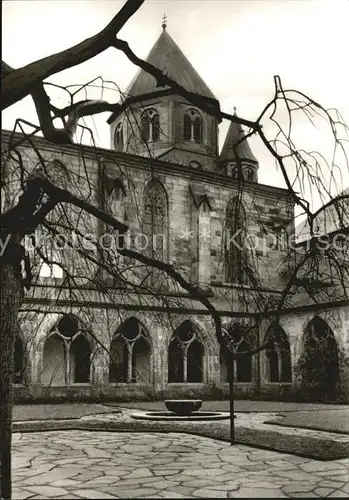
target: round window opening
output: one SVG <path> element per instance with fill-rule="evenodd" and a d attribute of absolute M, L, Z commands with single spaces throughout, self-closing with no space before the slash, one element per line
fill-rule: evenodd
<path fill-rule="evenodd" d="M 187 342 L 191 340 L 194 334 L 192 325 L 190 321 L 191 320 L 186 320 L 180 325 L 176 331 L 176 336 L 183 342 Z"/>
<path fill-rule="evenodd" d="M 235 342 L 240 342 L 244 336 L 245 332 L 245 330 L 243 326 L 237 323 L 235 323 L 230 326 L 228 331 L 230 339 L 231 339 Z"/>
<path fill-rule="evenodd" d="M 132 318 L 131 318 L 125 322 L 122 328 L 122 332 L 121 332 L 124 338 L 130 341 L 131 341 L 135 340 L 138 336 L 140 331 L 140 327 L 139 323 L 136 319 Z"/>
<path fill-rule="evenodd" d="M 60 320 L 57 326 L 57 328 L 60 334 L 66 337 L 70 338 L 74 336 L 77 332 L 79 328 L 79 324 L 77 320 L 74 317 L 70 316 L 63 316 Z"/>

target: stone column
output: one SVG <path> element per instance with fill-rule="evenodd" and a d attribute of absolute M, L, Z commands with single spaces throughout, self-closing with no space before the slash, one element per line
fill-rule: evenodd
<path fill-rule="evenodd" d="M 217 385 L 221 384 L 220 383 L 220 365 L 219 352 L 218 355 L 214 355 L 208 354 L 206 358 L 207 360 L 207 383 L 211 383 Z"/>
<path fill-rule="evenodd" d="M 153 349 L 152 356 L 153 363 L 152 364 L 153 372 L 153 376 L 152 380 L 154 385 L 154 389 L 156 393 L 164 391 L 167 385 L 168 379 L 168 345 L 167 347 L 168 334 L 166 326 L 159 323 L 154 323 L 151 333 L 152 333 L 152 345 Z"/>

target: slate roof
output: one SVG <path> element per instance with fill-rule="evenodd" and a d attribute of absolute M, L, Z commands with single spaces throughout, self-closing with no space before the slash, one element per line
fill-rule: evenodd
<path fill-rule="evenodd" d="M 214 95 L 175 42 L 164 28 L 162 32 L 145 60 L 157 67 L 183 87 L 188 91 L 195 92 L 200 95 L 217 100 Z M 140 70 L 131 83 L 126 91 L 126 95 L 133 96 L 143 95 L 164 89 L 164 87 L 158 87 L 155 78 L 143 70 Z"/>
<path fill-rule="evenodd" d="M 241 125 L 233 122 L 231 122 L 219 157 L 219 162 L 226 161 L 230 161 L 235 159 L 235 155 L 232 146 L 245 135 L 245 134 Z M 241 160 L 248 160 L 253 162 L 258 163 L 258 161 L 254 155 L 248 142 L 248 140 L 244 140 L 238 147 L 238 155 Z"/>

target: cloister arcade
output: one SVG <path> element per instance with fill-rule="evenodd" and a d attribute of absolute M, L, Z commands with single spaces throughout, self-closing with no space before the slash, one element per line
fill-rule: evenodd
<path fill-rule="evenodd" d="M 98 384 L 120 391 L 130 386 L 159 388 L 163 390 L 176 386 L 200 388 L 212 384 L 225 387 L 232 377 L 237 387 L 250 387 L 295 386 L 299 381 L 294 372 L 295 364 L 306 355 L 321 360 L 323 374 L 319 377 L 327 377 L 333 382 L 329 389 L 335 390 L 335 384 L 340 380 L 339 351 L 338 341 L 332 329 L 326 320 L 317 315 L 308 317 L 300 336 L 288 335 L 288 324 L 270 323 L 263 331 L 249 330 L 235 322 L 223 321 L 233 340 L 230 347 L 232 351 L 219 345 L 212 332 L 208 333 L 200 322 L 192 318 L 179 320 L 171 331 L 151 323 L 132 316 L 121 321 L 108 342 L 99 340 L 86 325 L 71 313 L 59 316 L 43 338 L 29 349 L 25 331 L 16 337 L 14 357 L 14 385 L 40 385 L 47 388 L 61 387 L 92 386 Z M 256 348 L 258 336 L 267 347 L 258 354 L 251 356 L 248 352 Z M 232 360 L 232 352 L 238 355 Z M 30 360 L 33 355 L 37 362 Z M 316 369 L 313 376 L 317 376 Z"/>

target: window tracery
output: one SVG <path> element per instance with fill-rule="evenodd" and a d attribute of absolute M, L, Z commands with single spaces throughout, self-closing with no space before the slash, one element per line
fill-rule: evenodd
<path fill-rule="evenodd" d="M 148 109 L 142 113 L 141 118 L 141 132 L 142 138 L 144 142 L 148 142 L 152 141 L 154 142 L 159 140 L 160 136 L 160 122 L 159 115 L 156 110 L 152 109 Z"/>
<path fill-rule="evenodd" d="M 245 236 L 244 223 L 246 218 L 244 209 L 240 197 L 235 197 L 228 202 L 226 211 L 224 249 L 225 271 L 225 281 L 228 283 L 248 284 L 247 265 L 247 258 L 244 251 L 244 234 Z"/>
<path fill-rule="evenodd" d="M 168 357 L 168 383 L 199 383 L 203 381 L 204 347 L 198 337 L 194 327 L 190 320 L 186 320 L 175 331 L 170 341 Z"/>
<path fill-rule="evenodd" d="M 202 118 L 200 114 L 194 109 L 190 109 L 185 113 L 184 118 L 184 140 L 189 141 L 193 141 L 198 143 L 202 142 Z"/>
<path fill-rule="evenodd" d="M 55 326 L 48 337 L 44 345 L 43 358 L 43 381 L 45 385 L 69 385 L 73 383 L 85 383 L 90 381 L 90 363 L 92 351 L 89 343 L 77 319 L 70 315 L 64 315 Z"/>
<path fill-rule="evenodd" d="M 146 237 L 146 250 L 147 254 L 160 260 L 167 260 L 167 249 L 168 211 L 168 203 L 166 191 L 160 181 L 154 180 L 149 183 L 146 188 L 144 198 L 143 232 Z"/>
<path fill-rule="evenodd" d="M 291 357 L 290 346 L 285 331 L 278 325 L 274 324 L 267 330 L 265 342 L 271 341 L 270 346 L 266 349 L 267 367 L 267 375 L 270 382 L 292 382 Z"/>
<path fill-rule="evenodd" d="M 112 341 L 110 351 L 109 378 L 109 383 L 116 383 L 120 382 L 127 383 L 150 383 L 150 345 L 145 330 L 136 318 L 130 318 L 125 321 Z"/>

